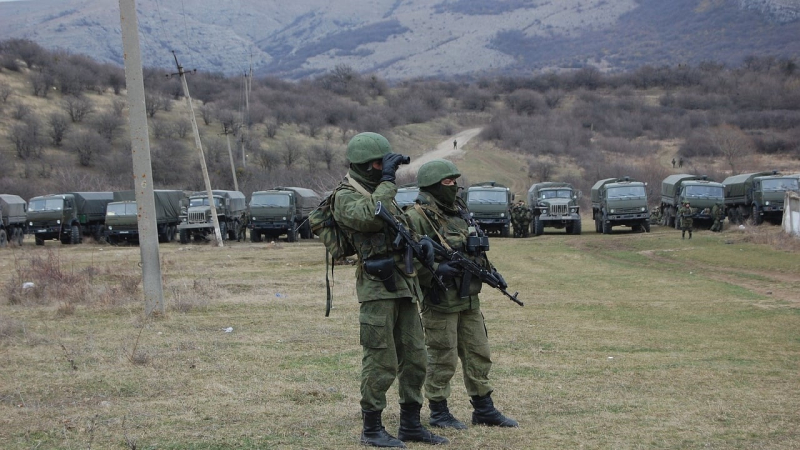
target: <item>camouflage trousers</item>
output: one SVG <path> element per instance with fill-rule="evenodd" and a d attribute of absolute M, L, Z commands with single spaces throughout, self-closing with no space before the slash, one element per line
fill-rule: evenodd
<path fill-rule="evenodd" d="M 386 393 L 397 377 L 398 381 L 399 403 L 422 403 L 423 399 L 421 390 L 425 379 L 426 357 L 424 335 L 417 305 L 408 298 L 377 300 L 360 303 L 359 319 L 360 323 L 360 343 L 362 347 L 361 396 L 361 409 L 369 411 L 381 411 L 387 406 Z"/>
<path fill-rule="evenodd" d="M 482 312 L 478 309 L 474 309 L 451 313 L 443 313 L 423 308 L 422 316 L 428 353 L 427 376 L 425 382 L 425 397 L 434 402 L 438 402 L 448 399 L 451 393 L 450 381 L 454 375 L 460 358 L 466 391 L 469 396 L 483 396 L 493 391 L 488 375 L 492 365 L 487 332 Z"/>
<path fill-rule="evenodd" d="M 713 232 L 721 232 L 723 228 L 723 224 L 721 220 L 717 219 L 715 219 L 712 226 L 710 230 Z"/>

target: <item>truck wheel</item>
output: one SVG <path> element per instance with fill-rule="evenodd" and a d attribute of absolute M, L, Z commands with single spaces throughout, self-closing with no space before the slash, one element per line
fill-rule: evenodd
<path fill-rule="evenodd" d="M 24 233 L 23 229 L 19 228 L 17 230 L 17 244 L 20 246 L 24 245 L 23 244 L 24 237 Z"/>
<path fill-rule="evenodd" d="M 189 243 L 189 239 L 187 231 L 185 229 L 181 229 L 180 231 L 179 229 L 179 242 L 182 244 L 187 244 Z"/>
<path fill-rule="evenodd" d="M 603 220 L 602 223 L 602 234 L 611 234 L 612 230 L 612 226 L 609 221 Z"/>
<path fill-rule="evenodd" d="M 596 219 L 594 220 L 595 226 L 595 232 L 597 233 L 601 233 L 602 231 L 602 229 L 601 220 Z"/>
<path fill-rule="evenodd" d="M 544 228 L 544 222 L 542 221 L 537 217 L 534 222 L 534 235 L 536 236 L 540 236 L 543 234 Z"/>
<path fill-rule="evenodd" d="M 81 243 L 81 232 L 79 226 L 75 225 L 73 225 L 70 230 L 70 244 L 76 245 Z"/>
<path fill-rule="evenodd" d="M 754 204 L 752 207 L 751 218 L 752 216 L 752 221 L 754 225 L 761 225 L 763 222 L 763 217 L 759 214 L 757 205 Z"/>
<path fill-rule="evenodd" d="M 0 247 L 6 247 L 8 242 L 6 230 L 0 230 Z"/>
<path fill-rule="evenodd" d="M 177 230 L 175 225 L 169 225 L 167 231 L 167 242 L 173 242 L 175 238 L 175 235 Z"/>
<path fill-rule="evenodd" d="M 650 225 L 649 221 L 645 220 L 642 225 L 642 230 L 647 233 L 651 232 L 650 231 Z"/>
<path fill-rule="evenodd" d="M 297 238 L 297 231 L 296 226 L 293 222 L 292 224 L 287 232 L 287 241 L 290 242 L 296 242 Z"/>
<path fill-rule="evenodd" d="M 507 238 L 510 236 L 510 231 L 509 227 L 502 227 L 500 231 L 500 237 Z"/>
<path fill-rule="evenodd" d="M 568 224 L 566 225 L 565 226 L 565 230 L 566 234 L 572 234 L 573 232 L 573 224 Z"/>
<path fill-rule="evenodd" d="M 234 221 L 233 226 L 233 228 L 228 230 L 228 240 L 237 240 L 237 234 L 240 227 L 239 223 L 238 221 Z"/>
<path fill-rule="evenodd" d="M 312 234 L 308 220 L 306 220 L 303 224 L 301 228 L 301 238 L 306 239 L 310 239 L 312 238 Z"/>
<path fill-rule="evenodd" d="M 571 234 L 576 235 L 580 235 L 582 230 L 582 227 L 581 220 L 576 220 L 578 221 L 575 221 L 572 227 Z"/>
<path fill-rule="evenodd" d="M 35 234 L 35 245 L 41 246 L 44 245 L 44 239 L 39 236 L 36 236 Z"/>
<path fill-rule="evenodd" d="M 251 242 L 257 243 L 262 241 L 261 234 L 260 232 L 254 230 L 250 232 L 250 236 Z"/>

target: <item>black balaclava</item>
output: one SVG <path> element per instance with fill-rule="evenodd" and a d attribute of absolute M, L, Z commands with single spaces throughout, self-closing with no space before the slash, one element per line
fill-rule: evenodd
<path fill-rule="evenodd" d="M 350 170 L 358 182 L 373 190 L 375 189 L 380 182 L 382 175 L 382 170 L 374 169 L 372 166 L 373 160 L 368 162 L 359 164 L 350 163 Z"/>
<path fill-rule="evenodd" d="M 455 202 L 458 191 L 458 187 L 456 183 L 447 187 L 439 182 L 435 184 L 421 189 L 431 194 L 431 195 L 436 201 L 439 207 L 450 213 L 455 213 L 457 209 Z"/>

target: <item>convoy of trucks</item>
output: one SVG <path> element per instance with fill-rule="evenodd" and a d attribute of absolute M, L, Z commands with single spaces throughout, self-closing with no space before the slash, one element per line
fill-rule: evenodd
<path fill-rule="evenodd" d="M 563 182 L 542 182 L 533 184 L 528 191 L 527 202 L 534 215 L 534 219 L 531 225 L 531 232 L 537 236 L 542 235 L 545 227 L 553 227 L 559 229 L 565 229 L 567 234 L 581 235 L 581 219 L 578 201 L 580 195 L 576 192 L 571 184 Z"/>
<path fill-rule="evenodd" d="M 118 191 L 113 193 L 113 201 L 107 204 L 105 220 L 106 231 L 105 238 L 111 244 L 116 244 L 120 242 L 128 242 L 135 243 L 139 241 L 138 218 L 139 213 L 135 197 L 135 191 Z M 156 225 L 159 242 L 172 242 L 175 238 L 180 220 L 181 203 L 186 198 L 186 194 L 180 190 L 154 190 L 154 194 L 156 218 Z"/>
<path fill-rule="evenodd" d="M 11 243 L 18 245 L 22 245 L 26 228 L 26 224 L 27 202 L 17 195 L 9 194 L 0 194 L 0 247 L 4 247 Z"/>
<path fill-rule="evenodd" d="M 758 225 L 765 220 L 773 222 L 780 222 L 783 214 L 784 204 L 784 198 L 786 191 L 798 191 L 798 178 L 790 175 L 783 175 L 776 171 L 749 173 L 736 175 L 726 178 L 722 183 L 724 187 L 726 214 L 732 223 L 743 223 L 750 218 L 753 224 Z"/>
<path fill-rule="evenodd" d="M 696 212 L 694 216 L 694 228 L 709 227 L 714 223 L 711 211 L 715 203 L 724 203 L 724 187 L 722 183 L 714 182 L 707 177 L 687 174 L 674 174 L 669 176 L 662 181 L 660 209 L 662 220 L 662 225 L 679 228 L 681 223 L 677 215 L 681 205 L 688 201 L 690 205 Z"/>
<path fill-rule="evenodd" d="M 628 177 L 621 178 L 610 178 L 597 181 L 592 187 L 591 192 L 592 211 L 596 232 L 604 234 L 611 234 L 613 226 L 629 226 L 635 231 L 650 232 L 650 214 L 647 203 L 647 195 L 645 183 L 633 180 Z"/>
<path fill-rule="evenodd" d="M 247 216 L 249 221 L 248 225 L 252 242 L 260 242 L 263 236 L 275 239 L 285 234 L 288 242 L 294 242 L 299 238 L 308 239 L 312 237 L 311 229 L 308 220 L 308 216 L 321 202 L 321 196 L 311 189 L 296 187 L 276 187 L 268 190 L 253 192 L 249 201 Z"/>
<path fill-rule="evenodd" d="M 502 237 L 509 237 L 511 226 L 511 208 L 515 196 L 508 187 L 493 181 L 472 184 L 468 189 L 461 194 L 465 201 L 473 218 L 485 232 L 497 234 Z"/>

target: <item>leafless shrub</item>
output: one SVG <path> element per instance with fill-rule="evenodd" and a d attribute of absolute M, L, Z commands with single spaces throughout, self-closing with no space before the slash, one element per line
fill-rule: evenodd
<path fill-rule="evenodd" d="M 67 149 L 74 153 L 78 156 L 78 160 L 81 166 L 88 167 L 93 165 L 97 156 L 106 153 L 109 143 L 97 134 L 93 132 L 82 130 L 70 136 L 66 145 Z"/>
<path fill-rule="evenodd" d="M 41 125 L 38 119 L 34 116 L 22 123 L 12 125 L 8 133 L 8 138 L 14 146 L 17 156 L 22 159 L 27 159 L 33 157 L 39 157 L 42 151 L 44 139 L 42 135 Z"/>
<path fill-rule="evenodd" d="M 11 117 L 16 120 L 21 121 L 30 116 L 33 112 L 31 108 L 27 105 L 23 103 L 16 103 L 11 109 Z"/>
<path fill-rule="evenodd" d="M 13 90 L 10 85 L 4 82 L 0 82 L 0 101 L 5 104 L 8 100 L 13 91 Z"/>
<path fill-rule="evenodd" d="M 112 110 L 114 115 L 121 118 L 126 109 L 128 105 L 127 104 L 124 100 L 119 99 L 115 99 L 112 103 Z"/>
<path fill-rule="evenodd" d="M 107 140 L 110 143 L 123 126 L 124 122 L 120 116 L 113 114 L 101 114 L 94 119 L 92 124 L 97 133 Z"/>
<path fill-rule="evenodd" d="M 50 127 L 49 135 L 51 139 L 52 144 L 57 147 L 61 146 L 64 138 L 70 127 L 70 121 L 68 116 L 62 113 L 54 112 L 48 116 L 48 123 Z"/>
<path fill-rule="evenodd" d="M 173 139 L 176 134 L 176 128 L 170 123 L 165 121 L 157 120 L 150 120 L 150 126 L 154 138 L 159 140 L 164 139 Z"/>
<path fill-rule="evenodd" d="M 301 154 L 301 147 L 299 142 L 294 139 L 290 139 L 283 140 L 282 144 L 282 148 L 281 157 L 285 167 L 287 168 L 292 168 L 294 164 L 299 158 Z"/>
<path fill-rule="evenodd" d="M 506 101 L 510 109 L 520 115 L 530 115 L 542 112 L 546 106 L 546 102 L 542 95 L 535 91 L 527 89 L 520 89 L 513 92 L 507 96 Z"/>
<path fill-rule="evenodd" d="M 73 123 L 77 123 L 83 121 L 94 109 L 91 101 L 83 96 L 66 95 L 61 102 L 61 107 L 69 116 Z"/>
<path fill-rule="evenodd" d="M 145 98 L 145 107 L 146 113 L 150 118 L 154 117 L 158 110 L 162 109 L 163 103 L 167 101 L 162 94 L 158 93 L 146 93 Z"/>

